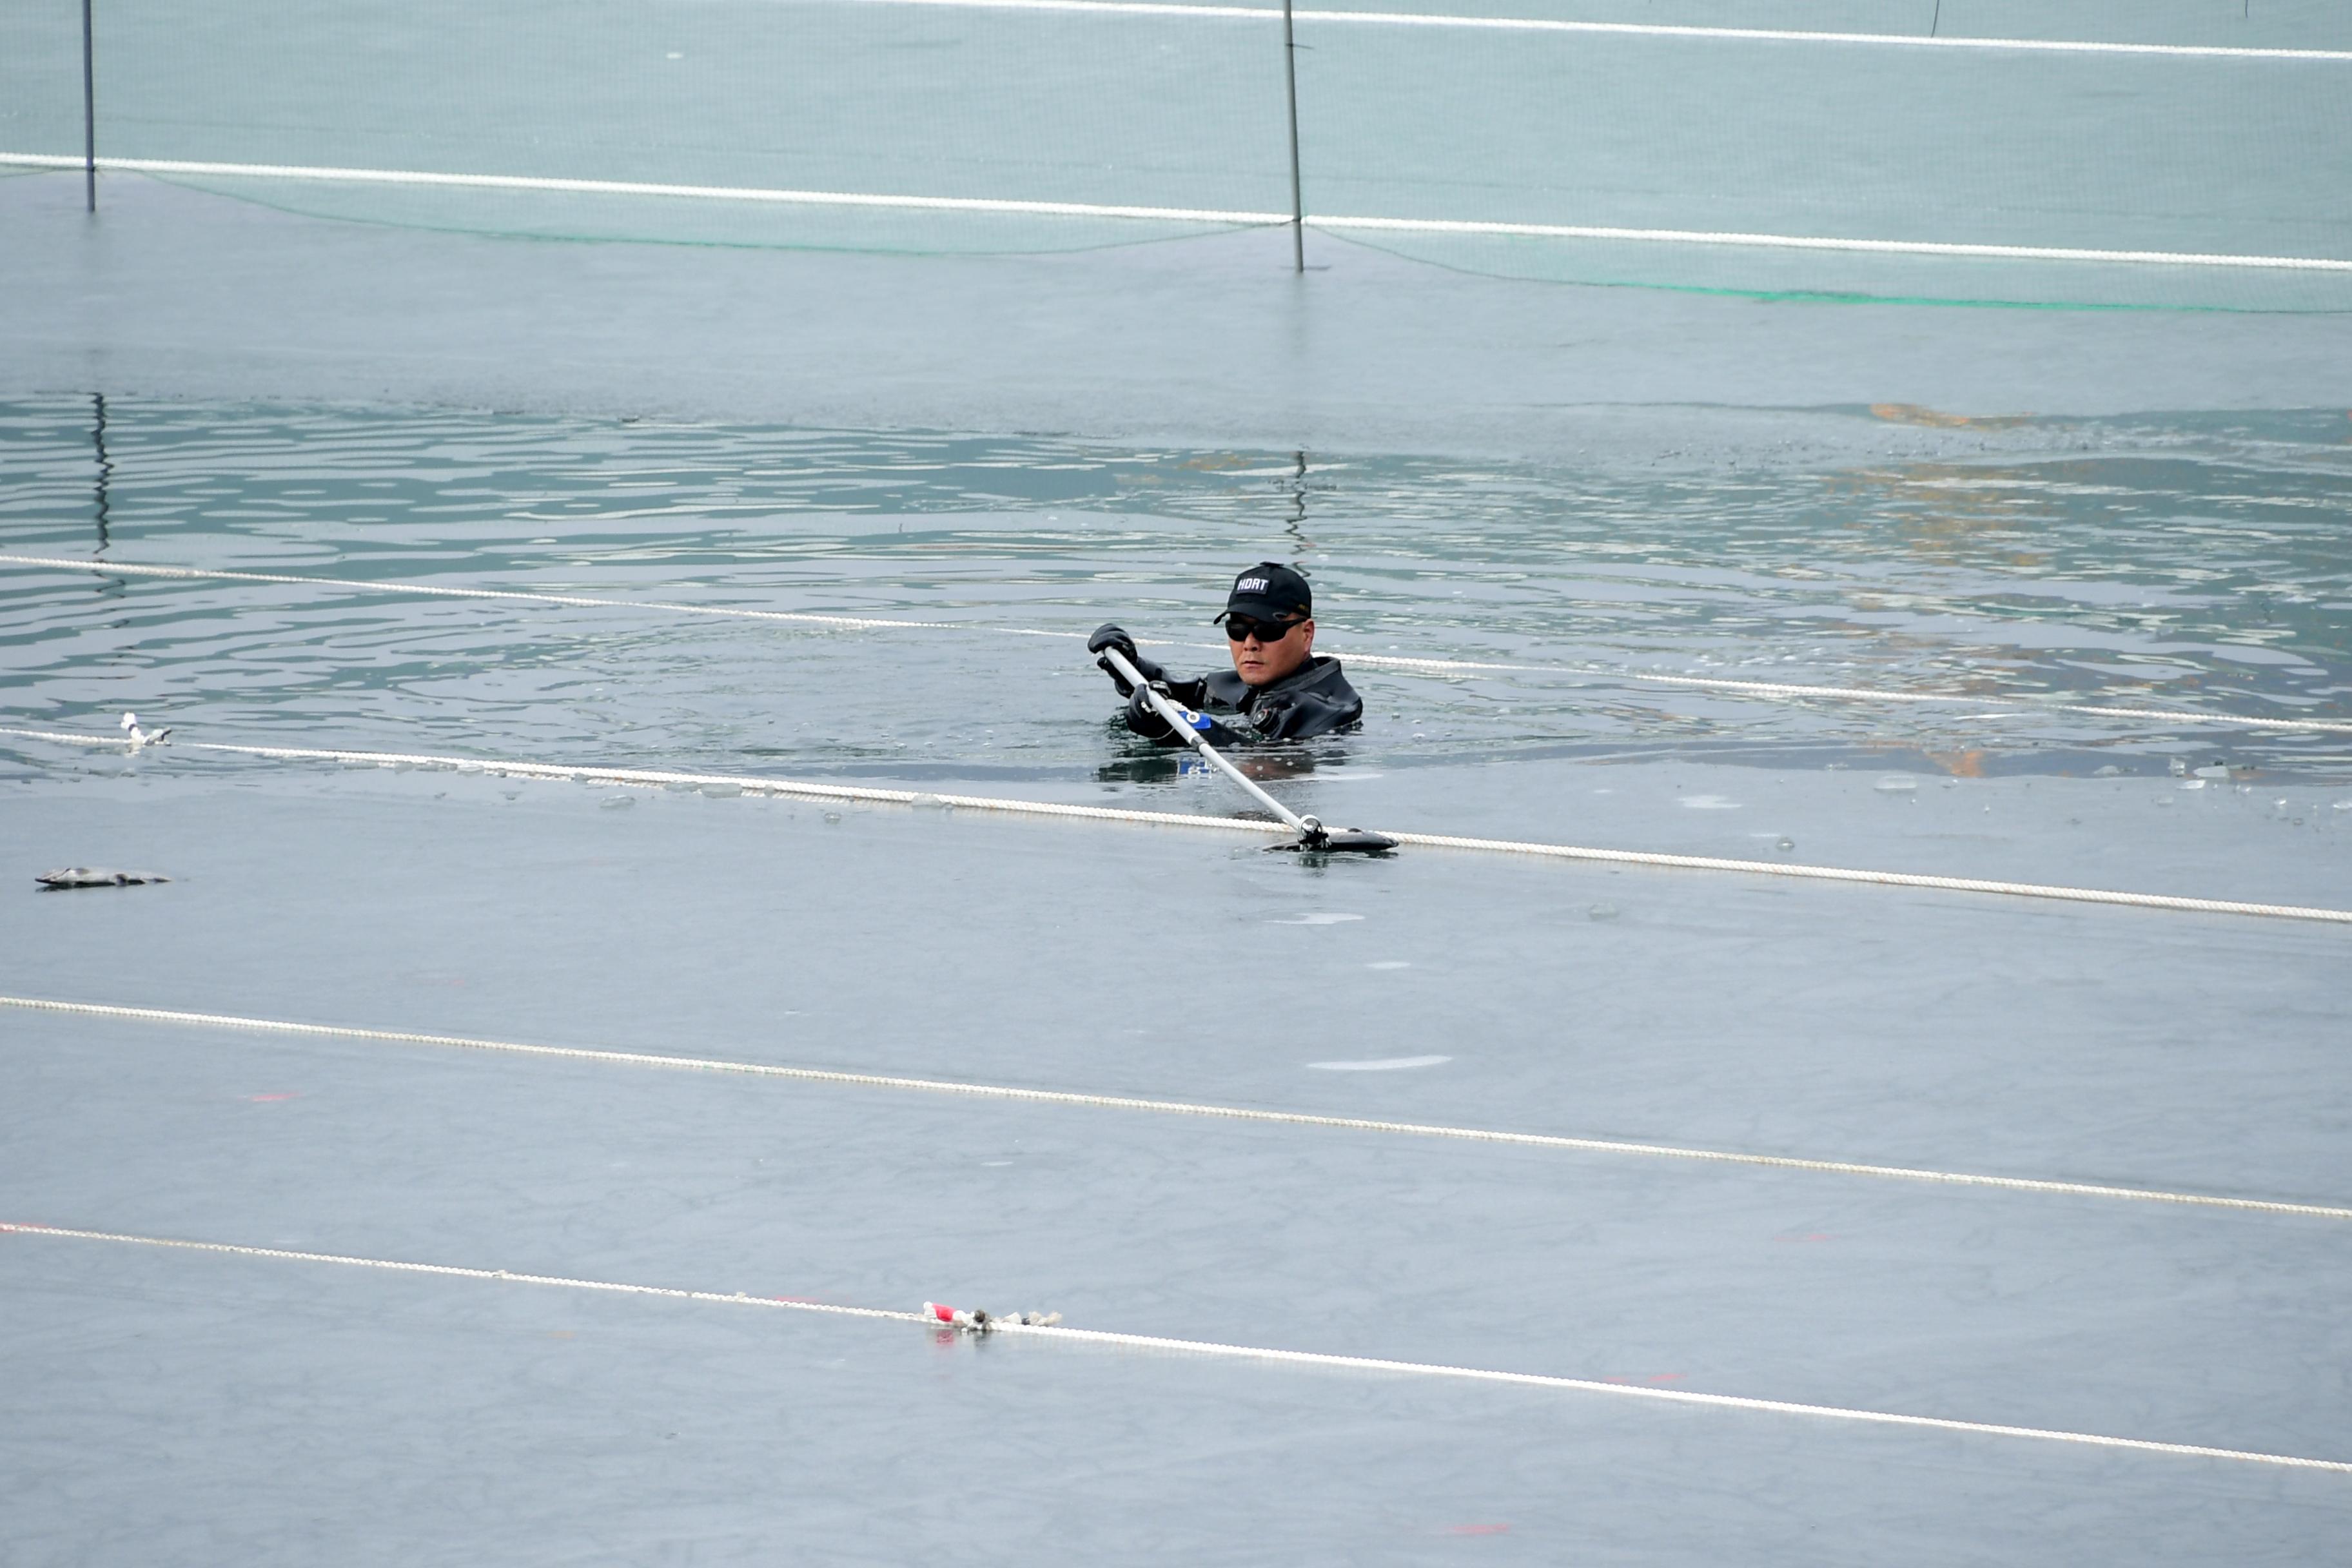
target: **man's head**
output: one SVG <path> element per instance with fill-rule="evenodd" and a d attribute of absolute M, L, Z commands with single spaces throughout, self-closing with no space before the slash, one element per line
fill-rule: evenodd
<path fill-rule="evenodd" d="M 1290 568 L 1269 561 L 1246 569 L 1236 577 L 1224 611 L 1216 618 L 1226 629 L 1234 668 L 1245 683 L 1255 688 L 1268 686 L 1296 672 L 1310 660 L 1315 630 L 1310 590 L 1305 577 Z"/>

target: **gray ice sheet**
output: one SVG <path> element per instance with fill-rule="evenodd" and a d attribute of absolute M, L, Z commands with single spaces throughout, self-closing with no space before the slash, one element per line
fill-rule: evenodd
<path fill-rule="evenodd" d="M 163 887 L 0 896 L 7 988 L 67 997 L 2343 1202 L 2342 932 L 2330 929 L 1419 854 L 1317 870 L 1204 834 L 701 797 L 453 775 L 209 765 L 186 753 L 58 764 L 9 784 L 0 829 L 5 860 L 138 859 L 183 878 Z M 907 1308 L 925 1299 L 1059 1309 L 1091 1325 L 2346 1458 L 2343 1224 L 794 1084 L 6 1012 L 0 1016 L 0 1187 L 10 1219 Z M 116 1562 L 206 1551 L 256 1562 L 873 1560 L 1447 1561 L 1455 1555 L 1642 1562 L 2311 1561 L 2344 1527 L 2338 1478 L 1521 1393 L 1015 1345 L 931 1347 L 919 1330 L 8 1237 L 5 1470 L 27 1562 Z M 1900 796 L 1843 774 L 1534 764 L 1452 796 L 1463 825 L 1578 823 L 1706 847 L 1769 800 L 1805 837 L 1901 861 L 1944 850 L 2096 870 L 2107 835 L 2070 839 L 2052 814 L 2127 792 L 2233 802 L 2164 780 L 1967 780 Z M 2150 873 L 2189 882 L 2230 861 L 2273 891 L 2326 886 L 2332 837 L 2148 804 Z M 1353 784 L 1370 819 L 1431 809 L 1475 770 L 1406 769 Z M 1111 797 L 1209 807 L 1205 781 L 1172 780 Z M 1439 1066 L 1338 1073 L 1311 1064 L 1422 1055 Z"/>
<path fill-rule="evenodd" d="M 343 1563 L 1123 1562 L 1639 1563 L 2313 1562 L 2347 1526 L 2340 1479 L 1762 1419 L 1728 1423 L 1710 1413 L 1027 1344 L 932 1344 L 919 1329 L 318 1269 L 80 1249 L 79 1244 L 11 1239 L 13 1294 L 0 1438 L 18 1557 L 30 1564 L 144 1563 L 165 1557 Z"/>
<path fill-rule="evenodd" d="M 1832 1157 L 2340 1200 L 2347 1106 L 2341 1071 L 2345 931 L 2329 927 L 1419 852 L 1314 869 L 1206 833 L 877 810 L 839 812 L 781 802 L 623 792 L 423 773 L 278 773 L 195 784 L 163 763 L 150 782 L 18 785 L 2 831 L 16 860 L 134 860 L 183 879 L 162 888 L 35 894 L 1 900 L 12 987 L 75 998 L 1524 1128 Z M 1309 1062 L 1451 1055 L 1444 1070 L 1331 1073 Z M 2325 858 L 2308 855 L 2299 870 L 2268 859 L 2269 890 L 2324 895 Z M 1892 806 L 1864 863 L 1912 864 Z M 2112 781 L 2039 781 L 2035 800 Z M 1662 805 L 1670 821 L 1738 816 Z"/>
<path fill-rule="evenodd" d="M 2339 1368 L 2352 1342 L 2330 1305 L 2352 1277 L 2348 1221 L 2228 1213 L 1347 1133 L 503 1058 L 349 1043 L 259 1039 L 117 1022 L 11 1016 L 8 1217 L 88 1228 L 910 1310 L 922 1301 L 1065 1311 L 1073 1326 L 1557 1375 L 2329 1458 L 2345 1446 Z"/>

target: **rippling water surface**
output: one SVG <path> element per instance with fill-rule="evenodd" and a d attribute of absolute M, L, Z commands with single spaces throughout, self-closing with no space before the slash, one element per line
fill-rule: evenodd
<path fill-rule="evenodd" d="M 1582 458 L 1543 466 L 1271 451 L 1130 450 L 1062 440 L 669 425 L 462 413 L 175 405 L 72 397 L 0 405 L 0 549 L 122 562 L 951 621 L 951 630 L 838 632 L 636 609 L 572 608 L 0 565 L 0 700 L 10 722 L 91 727 L 131 707 L 194 735 L 838 775 L 1095 779 L 1139 766 L 1143 752 L 1107 728 L 1111 694 L 1074 642 L 1007 630 L 1077 634 L 1118 617 L 1181 664 L 1223 658 L 1208 621 L 1234 569 L 1269 555 L 1308 570 L 1331 650 L 1563 667 L 1447 676 L 1360 667 L 1370 714 L 1341 761 L 1359 765 L 1672 754 L 1791 766 L 1852 763 L 1968 772 L 2161 772 L 2173 758 L 2314 778 L 2352 776 L 2352 738 L 2052 713 L 2051 700 L 2352 721 L 2352 419 L 2342 413 L 1968 424 L 1904 408 L 1820 410 L 1820 458 Z M 1939 707 L 1757 699 L 1643 683 L 1642 671 L 1969 695 L 1981 702 Z M 1916 426 L 1916 456 L 1839 458 L 1841 432 Z"/>

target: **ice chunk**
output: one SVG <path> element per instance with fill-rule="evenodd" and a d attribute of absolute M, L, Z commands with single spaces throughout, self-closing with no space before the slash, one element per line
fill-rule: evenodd
<path fill-rule="evenodd" d="M 49 889 L 127 886 L 168 882 L 171 878 L 152 872 L 82 867 L 70 867 L 39 874 L 35 879 Z"/>

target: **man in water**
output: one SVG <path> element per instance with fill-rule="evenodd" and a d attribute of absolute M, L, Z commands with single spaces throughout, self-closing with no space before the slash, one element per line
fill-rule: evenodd
<path fill-rule="evenodd" d="M 1089 652 L 1118 649 L 1147 681 L 1182 706 L 1203 714 L 1202 738 L 1218 746 L 1299 740 L 1355 725 L 1361 720 L 1362 703 L 1333 658 L 1314 656 L 1311 592 L 1304 576 L 1279 563 L 1260 563 L 1237 575 L 1224 610 L 1215 620 L 1226 629 L 1234 668 L 1188 680 L 1172 680 L 1159 664 L 1139 655 L 1129 634 L 1115 624 L 1105 625 L 1088 640 Z M 1104 658 L 1097 661 L 1129 700 L 1125 721 L 1132 731 L 1166 745 L 1184 744 L 1160 713 Z"/>

